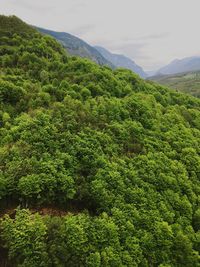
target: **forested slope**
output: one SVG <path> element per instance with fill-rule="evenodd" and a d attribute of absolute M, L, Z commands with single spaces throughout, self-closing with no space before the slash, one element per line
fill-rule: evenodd
<path fill-rule="evenodd" d="M 41 28 L 37 27 L 36 29 L 42 33 L 47 34 L 53 37 L 59 41 L 67 50 L 68 53 L 72 55 L 78 56 L 89 59 L 100 65 L 105 65 L 110 67 L 113 68 L 115 67 L 112 63 L 102 56 L 100 52 L 98 50 L 79 38 L 75 36 L 65 32 L 58 32 Z"/>
<path fill-rule="evenodd" d="M 177 266 L 199 266 L 200 228 L 200 100 L 174 91 L 158 85 L 146 83 L 130 71 L 121 69 L 113 71 L 107 67 L 101 67 L 85 59 L 67 56 L 64 50 L 55 40 L 48 36 L 43 36 L 28 26 L 16 28 L 13 33 L 9 29 L 19 19 L 10 17 L 1 17 L 0 21 L 4 21 L 0 28 L 0 64 L 1 68 L 0 91 L 0 209 L 1 216 L 0 231 L 1 238 L 0 249 L 2 266 L 24 266 L 28 267 L 43 266 L 88 266 L 92 267 L 103 266 L 158 266 L 162 267 Z M 44 208 L 51 208 L 62 212 L 45 214 L 34 213 Z M 16 214 L 9 211 L 18 206 Z"/>
<path fill-rule="evenodd" d="M 194 72 L 190 72 L 182 73 L 171 75 L 161 75 L 150 77 L 149 79 L 157 82 L 161 84 L 185 93 L 187 93 L 199 98 L 200 98 L 200 71 L 196 71 Z"/>

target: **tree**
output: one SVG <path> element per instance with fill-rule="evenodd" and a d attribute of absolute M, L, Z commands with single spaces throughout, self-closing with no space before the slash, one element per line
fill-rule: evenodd
<path fill-rule="evenodd" d="M 32 267 L 41 266 L 48 266 L 48 258 L 46 250 L 45 237 L 47 229 L 40 216 L 36 214 L 37 215 L 31 215 L 29 211 L 25 210 L 17 210 L 15 219 L 12 219 L 7 216 L 3 219 L 1 223 L 2 233 L 2 237 L 5 241 L 6 245 L 9 249 L 9 258 L 14 259 L 16 264 L 23 266 L 28 266 Z"/>

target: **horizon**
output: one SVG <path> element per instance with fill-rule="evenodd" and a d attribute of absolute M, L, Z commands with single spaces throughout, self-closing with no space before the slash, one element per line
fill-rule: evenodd
<path fill-rule="evenodd" d="M 150 3 L 146 0 L 130 0 L 120 1 L 117 3 L 113 0 L 100 2 L 93 0 L 76 0 L 72 2 L 67 0 L 49 1 L 45 0 L 41 2 L 37 0 L 33 2 L 29 0 L 3 0 L 1 6 L 1 14 L 8 15 L 15 15 L 27 23 L 40 27 L 60 32 L 64 32 L 72 34 L 86 42 L 92 46 L 102 46 L 112 53 L 123 55 L 131 59 L 146 71 L 156 71 L 175 60 L 190 57 L 200 56 L 200 38 L 197 33 L 197 28 L 200 21 L 198 14 L 200 3 L 196 0 L 174 0 L 170 0 L 166 3 L 160 3 L 160 0 L 154 0 Z M 115 3 L 115 12 L 112 11 Z M 49 12 L 44 16 L 45 11 Z M 137 12 L 134 12 L 136 7 Z"/>

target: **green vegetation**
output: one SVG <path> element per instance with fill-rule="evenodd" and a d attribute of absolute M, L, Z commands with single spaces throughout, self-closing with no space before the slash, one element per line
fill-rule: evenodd
<path fill-rule="evenodd" d="M 62 32 L 58 32 L 41 28 L 37 27 L 36 29 L 42 33 L 53 37 L 65 47 L 68 54 L 71 55 L 77 56 L 89 59 L 96 63 L 100 65 L 106 65 L 112 68 L 116 67 L 109 61 L 104 57 L 101 54 L 98 50 L 79 38 L 68 33 Z"/>
<path fill-rule="evenodd" d="M 185 95 L 155 84 L 151 84 L 144 81 L 130 71 L 121 69 L 113 71 L 107 67 L 101 67 L 85 59 L 67 56 L 63 48 L 53 38 L 21 28 L 14 33 L 4 30 L 0 31 L 1 42 L 0 114 L 0 214 L 8 214 L 2 217 L 0 225 L 0 246 L 1 260 L 5 266 L 38 267 L 62 266 L 117 267 L 133 266 L 188 267 L 200 266 L 200 173 L 200 100 L 191 96 Z M 50 207 L 64 210 L 69 213 L 62 216 L 42 215 L 32 212 L 33 208 L 39 211 L 43 207 Z M 2 17 L 5 26 L 15 22 L 16 18 Z M 18 206 L 16 213 L 9 216 L 8 209 Z"/>
<path fill-rule="evenodd" d="M 171 75 L 164 75 L 152 77 L 150 79 L 155 81 L 163 85 L 169 86 L 170 88 L 175 89 L 182 92 L 191 94 L 196 97 L 200 98 L 200 71 L 197 71 L 193 72 L 189 72 Z"/>
<path fill-rule="evenodd" d="M 34 34 L 35 32 L 35 30 L 24 22 L 17 17 L 15 16 L 11 16 L 10 15 L 9 20 L 7 16 L 0 15 L 0 31 L 5 33 L 7 33 L 5 32 L 14 34 L 15 33 L 19 33 L 24 35 L 25 34 Z"/>

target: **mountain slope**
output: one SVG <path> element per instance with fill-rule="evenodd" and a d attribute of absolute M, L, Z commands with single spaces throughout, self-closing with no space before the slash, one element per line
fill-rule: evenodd
<path fill-rule="evenodd" d="M 113 71 L 109 68 L 100 66 L 88 60 L 77 57 L 69 57 L 64 49 L 55 39 L 31 30 L 25 35 L 23 29 L 18 28 L 15 32 L 0 31 L 0 65 L 1 69 L 0 86 L 0 253 L 0 265 L 5 266 L 49 267 L 54 266 L 124 267 L 141 266 L 199 266 L 199 245 L 200 211 L 199 199 L 200 187 L 200 100 L 142 80 L 130 70 L 118 69 Z M 0 29 L 7 25 L 14 27 L 15 21 L 8 17 Z"/>
<path fill-rule="evenodd" d="M 62 32 L 58 32 L 45 29 L 37 27 L 38 30 L 43 33 L 46 34 L 50 35 L 58 40 L 67 50 L 71 55 L 76 55 L 81 57 L 90 59 L 96 63 L 100 65 L 107 65 L 113 68 L 113 65 L 107 60 L 93 47 L 88 44 L 82 40 L 68 33 Z"/>
<path fill-rule="evenodd" d="M 158 70 L 158 74 L 175 74 L 184 72 L 188 72 L 193 71 L 200 70 L 200 57 L 187 57 L 189 58 L 185 58 L 178 60 L 180 59 L 177 59 L 173 61 L 169 64 L 165 66 Z"/>
<path fill-rule="evenodd" d="M 114 54 L 110 52 L 104 48 L 99 46 L 95 46 L 95 47 L 102 55 L 105 58 L 113 64 L 114 66 L 129 69 L 138 74 L 143 78 L 147 77 L 147 75 L 140 66 L 137 65 L 134 61 L 123 55 L 115 54 Z"/>
<path fill-rule="evenodd" d="M 196 71 L 194 72 L 190 72 L 182 73 L 171 75 L 161 75 L 150 77 L 149 79 L 157 82 L 163 85 L 169 86 L 170 88 L 175 89 L 182 92 L 188 93 L 194 95 L 192 96 L 200 97 L 200 71 Z"/>

